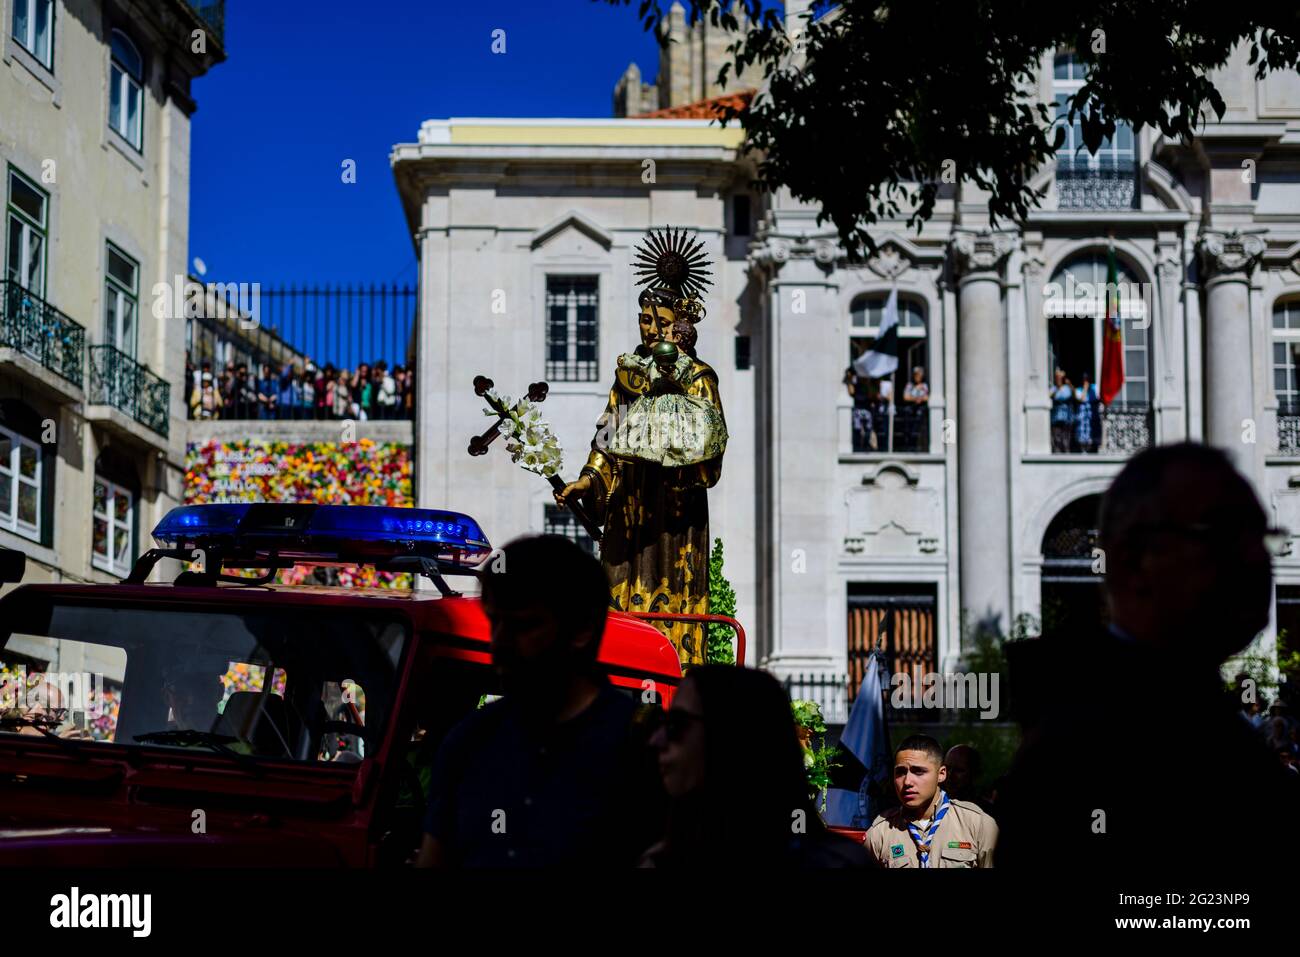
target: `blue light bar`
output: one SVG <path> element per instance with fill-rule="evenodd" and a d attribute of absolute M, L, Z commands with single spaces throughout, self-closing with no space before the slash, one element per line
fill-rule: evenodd
<path fill-rule="evenodd" d="M 487 556 L 492 548 L 477 521 L 460 512 L 402 507 L 253 503 L 180 506 L 171 510 L 152 532 L 158 544 L 179 547 L 221 544 L 235 552 L 276 552 L 281 555 L 328 560 L 343 556 L 375 562 L 404 555 L 451 556 L 462 562 L 476 562 Z"/>
<path fill-rule="evenodd" d="M 178 546 L 202 538 L 211 538 L 223 535 L 229 536 L 235 533 L 250 507 L 248 503 L 179 506 L 170 510 L 153 531 L 153 536 L 158 543 Z"/>
<path fill-rule="evenodd" d="M 370 506 L 322 505 L 312 514 L 307 531 L 307 536 L 332 537 L 358 542 L 419 542 L 440 544 L 486 555 L 491 546 L 477 522 L 465 514 L 440 510 Z"/>

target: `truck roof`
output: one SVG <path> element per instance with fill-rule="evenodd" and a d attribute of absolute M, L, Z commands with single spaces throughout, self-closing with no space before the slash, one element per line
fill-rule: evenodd
<path fill-rule="evenodd" d="M 265 603 L 284 606 L 368 609 L 383 608 L 408 615 L 421 637 L 446 636 L 470 658 L 486 661 L 490 655 L 490 627 L 478 596 L 441 597 L 437 591 L 381 588 L 354 588 L 312 585 L 254 585 L 178 586 L 165 583 L 129 584 L 55 584 L 24 584 L 4 597 L 9 600 L 20 600 L 22 596 L 39 594 L 62 600 L 197 606 L 219 611 L 238 606 L 256 607 Z M 598 660 L 612 670 L 680 679 L 682 673 L 678 654 L 666 636 L 653 626 L 633 616 L 613 609 L 609 610 Z"/>

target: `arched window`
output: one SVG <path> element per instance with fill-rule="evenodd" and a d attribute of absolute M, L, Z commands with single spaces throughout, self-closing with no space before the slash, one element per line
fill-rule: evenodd
<path fill-rule="evenodd" d="M 881 345 L 898 358 L 896 368 L 888 375 L 874 381 L 854 372 L 855 363 L 866 353 L 875 349 L 885 317 L 889 296 L 883 292 L 857 296 L 850 308 L 850 354 L 846 384 L 853 398 L 853 452 L 911 451 L 929 451 L 928 397 L 929 380 L 927 331 L 924 308 L 919 301 L 900 295 L 897 299 L 897 325 L 891 343 Z M 913 383 L 913 371 L 920 369 L 921 389 Z M 926 401 L 917 401 L 922 393 Z"/>
<path fill-rule="evenodd" d="M 113 30 L 110 39 L 111 52 L 109 121 L 110 127 L 117 132 L 137 150 L 142 150 L 143 104 L 143 89 L 144 75 L 143 60 L 135 44 L 121 31 Z"/>
<path fill-rule="evenodd" d="M 1041 604 L 1042 634 L 1046 638 L 1097 636 L 1103 626 L 1104 613 L 1101 583 L 1104 579 L 1104 565 L 1100 564 L 1102 557 L 1098 549 L 1098 517 L 1101 495 L 1088 495 L 1069 503 L 1053 518 L 1042 539 Z"/>
<path fill-rule="evenodd" d="M 1136 194 L 1136 163 L 1135 138 L 1131 125 L 1118 123 L 1114 137 L 1105 139 L 1095 155 L 1088 152 L 1083 140 L 1081 119 L 1077 114 L 1073 124 L 1067 123 L 1069 100 L 1083 85 L 1088 67 L 1071 51 L 1060 51 L 1054 56 L 1053 91 L 1056 108 L 1056 121 L 1065 131 L 1065 138 L 1057 154 L 1057 181 L 1059 207 L 1066 209 L 1132 208 Z"/>
<path fill-rule="evenodd" d="M 1099 391 L 1103 357 L 1102 336 L 1108 305 L 1108 294 L 1117 302 L 1123 342 L 1124 383 L 1111 405 L 1143 414 L 1150 406 L 1149 303 L 1143 298 L 1144 287 L 1123 263 L 1117 263 L 1115 285 L 1110 287 L 1108 279 L 1108 257 L 1104 252 L 1094 251 L 1072 258 L 1058 269 L 1044 291 L 1044 307 L 1048 324 L 1049 370 L 1062 369 L 1073 386 L 1078 387 L 1085 373 Z"/>

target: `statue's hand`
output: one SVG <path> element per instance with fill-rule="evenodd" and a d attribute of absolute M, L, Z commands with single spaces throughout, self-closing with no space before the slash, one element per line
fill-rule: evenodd
<path fill-rule="evenodd" d="M 592 490 L 592 479 L 590 475 L 584 473 L 576 480 L 568 484 L 561 490 L 554 492 L 554 497 L 558 506 L 567 509 L 570 499 L 579 498 Z"/>

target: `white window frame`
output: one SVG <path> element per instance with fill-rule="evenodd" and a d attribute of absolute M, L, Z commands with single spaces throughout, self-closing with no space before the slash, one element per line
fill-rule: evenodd
<path fill-rule="evenodd" d="M 1071 51 L 1059 50 L 1053 55 L 1053 76 L 1052 87 L 1057 113 L 1056 119 L 1066 131 L 1065 141 L 1057 152 L 1058 161 L 1064 159 L 1077 169 L 1085 165 L 1092 169 L 1119 168 L 1122 163 L 1136 163 L 1136 136 L 1128 123 L 1117 123 L 1116 136 L 1104 139 L 1096 154 L 1089 153 L 1084 145 L 1080 120 L 1076 119 L 1074 124 L 1065 125 L 1064 118 L 1068 110 L 1067 99 L 1084 86 L 1083 65 Z M 1069 58 L 1069 78 L 1056 78 L 1056 59 L 1063 56 Z"/>
<path fill-rule="evenodd" d="M 1274 303 L 1271 316 L 1271 364 L 1273 372 L 1272 383 L 1279 409 L 1294 415 L 1300 407 L 1300 375 L 1297 370 L 1297 358 L 1300 354 L 1300 298 L 1281 299 Z M 1288 385 L 1280 390 L 1277 386 L 1277 375 L 1280 370 L 1283 374 Z M 1283 361 L 1279 363 L 1277 354 L 1279 345 L 1284 350 Z M 1277 324 L 1280 315 L 1285 323 L 1281 328 Z"/>
<path fill-rule="evenodd" d="M 52 71 L 53 59 L 56 3 L 52 0 L 15 0 L 10 25 L 12 38 L 47 69 Z M 36 36 L 37 9 L 45 8 L 47 25 L 43 46 L 40 38 Z M 27 10 L 25 35 L 20 36 L 17 30 L 18 12 L 20 8 Z"/>
<path fill-rule="evenodd" d="M 18 277 L 12 276 L 9 271 L 9 259 L 12 249 L 6 248 L 4 266 L 4 278 L 16 282 L 29 292 L 43 299 L 46 284 L 49 207 L 49 194 L 14 166 L 9 166 L 6 184 L 6 200 L 5 241 L 8 245 L 12 222 L 17 221 L 20 227 L 19 246 L 20 265 Z M 15 205 L 12 198 L 14 179 L 21 181 L 42 196 L 41 221 L 35 220 L 24 210 Z M 38 281 L 32 288 L 27 285 L 26 279 L 31 270 L 31 238 L 33 234 L 40 238 L 37 248 L 38 268 Z"/>
<path fill-rule="evenodd" d="M 922 302 L 909 296 L 900 295 L 898 301 L 900 317 L 897 334 L 900 341 L 899 368 L 903 370 L 905 382 L 910 382 L 911 367 L 908 363 L 909 346 L 918 340 L 926 341 L 926 355 L 925 374 L 927 386 L 930 381 L 930 346 L 926 321 L 926 308 Z M 854 299 L 850 309 L 850 354 L 854 340 L 869 340 L 867 348 L 873 345 L 879 333 L 879 326 L 889 293 L 871 293 Z"/>
<path fill-rule="evenodd" d="M 109 242 L 105 246 L 104 267 L 105 288 L 104 341 L 134 359 L 137 353 L 140 317 L 138 305 L 139 263 L 113 243 Z M 115 254 L 131 265 L 134 274 L 132 288 L 128 287 L 114 276 L 109 268 L 109 256 Z M 131 314 L 130 341 L 125 341 L 123 334 L 123 318 L 128 308 Z"/>
<path fill-rule="evenodd" d="M 92 565 L 96 568 L 124 578 L 131 572 L 134 550 L 134 517 L 137 503 L 135 493 L 95 472 L 93 483 L 104 485 L 106 490 L 105 511 L 100 513 L 96 508 L 92 489 L 92 533 L 91 537 Z M 106 540 L 107 553 L 102 555 L 95 551 L 94 536 L 94 522 L 97 518 L 106 522 L 108 533 Z M 127 538 L 126 560 L 120 564 L 115 559 L 116 551 L 114 547 L 118 534 L 125 534 Z M 115 505 L 117 496 L 126 496 L 130 503 L 124 522 L 115 517 Z"/>
<path fill-rule="evenodd" d="M 545 324 L 543 338 L 545 353 L 543 366 L 551 366 L 552 362 L 562 363 L 560 369 L 548 369 L 547 378 L 554 382 L 599 382 L 599 365 L 601 325 L 600 306 L 601 278 L 598 274 L 586 273 L 548 273 L 545 278 L 544 295 Z M 591 282 L 595 285 L 590 292 L 578 291 L 572 284 L 563 295 L 566 312 L 565 339 L 566 357 L 562 360 L 552 360 L 550 355 L 551 339 L 551 312 L 553 297 L 558 298 L 560 294 L 552 293 L 551 282 L 562 283 Z M 594 346 L 596 357 L 592 362 L 591 374 L 583 375 L 577 369 L 579 363 L 587 360 L 578 360 L 578 319 L 579 297 L 587 295 L 594 297 L 595 317 L 593 327 L 595 334 Z"/>
<path fill-rule="evenodd" d="M 143 89 L 144 69 L 144 60 L 137 46 L 126 34 L 119 30 L 113 30 L 110 36 L 109 100 L 108 117 L 109 126 L 139 152 L 143 152 L 143 127 L 145 102 Z M 132 74 L 129 67 L 118 58 L 112 50 L 113 41 L 118 39 L 129 48 L 139 62 L 139 75 Z M 134 125 L 129 123 L 130 114 L 129 105 L 132 93 L 136 96 L 137 107 Z M 118 97 L 119 116 L 115 116 L 114 99 L 115 92 Z"/>
<path fill-rule="evenodd" d="M 21 536 L 39 542 L 41 538 L 41 527 L 43 506 L 42 495 L 43 465 L 40 445 L 8 429 L 0 427 L 0 435 L 9 440 L 11 446 L 8 461 L 0 460 L 0 473 L 10 479 L 9 516 L 0 513 L 0 527 Z M 20 486 L 35 487 L 36 497 L 36 520 L 34 524 L 20 521 L 18 507 Z M 24 446 L 35 453 L 36 466 L 34 478 L 21 476 L 20 461 L 21 450 Z"/>

